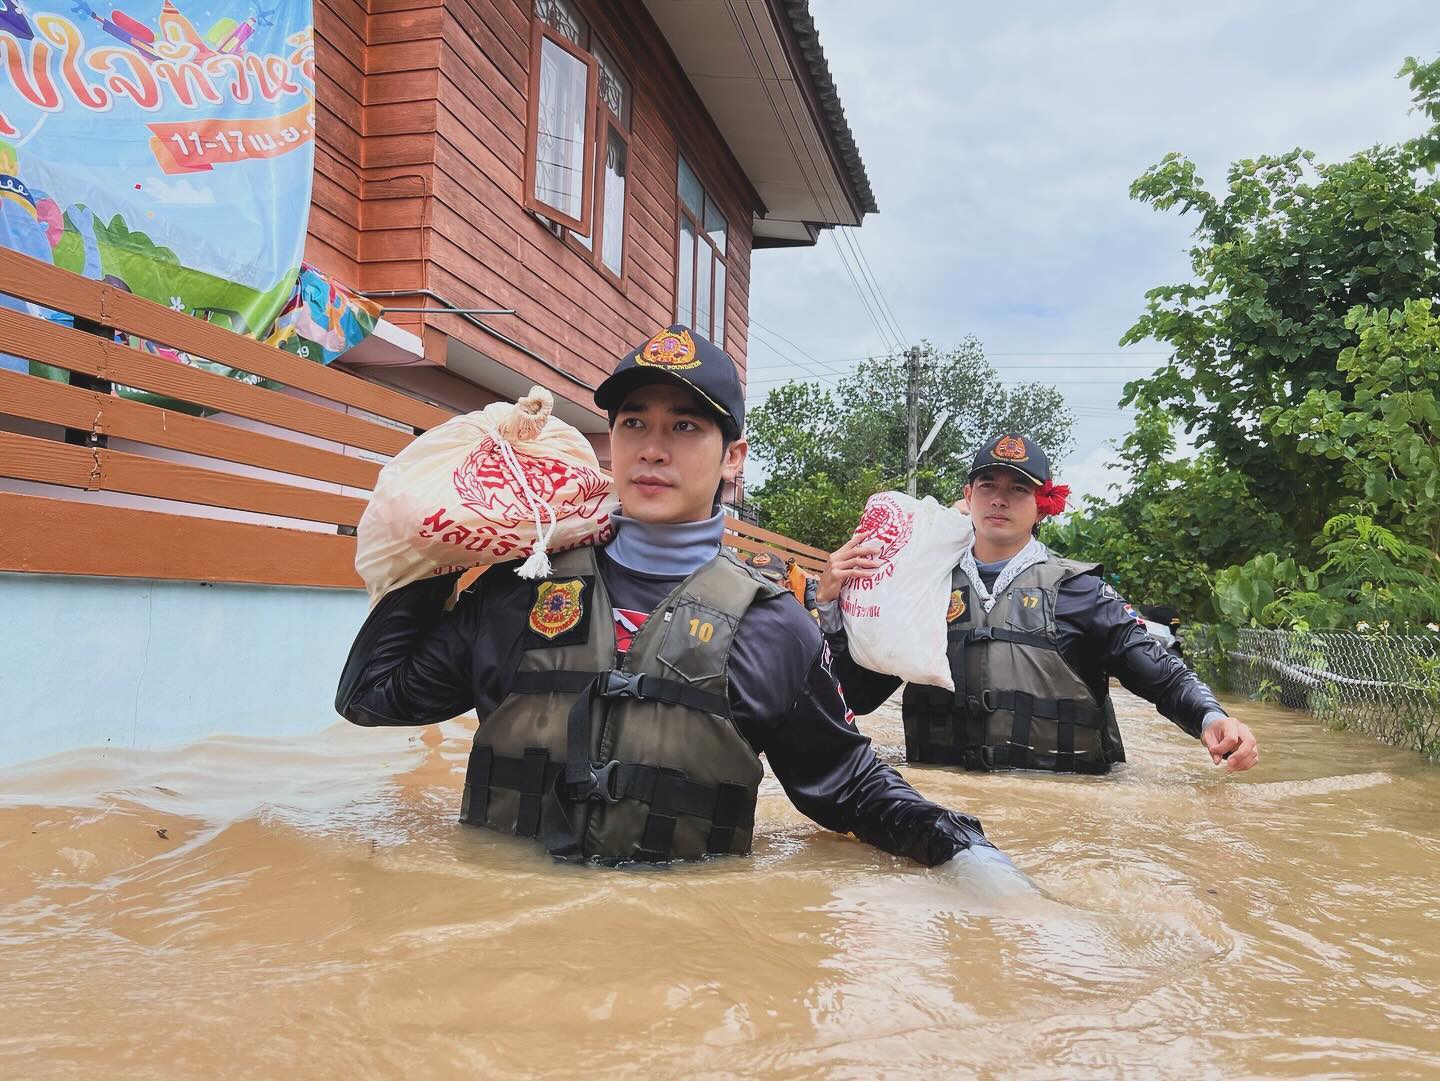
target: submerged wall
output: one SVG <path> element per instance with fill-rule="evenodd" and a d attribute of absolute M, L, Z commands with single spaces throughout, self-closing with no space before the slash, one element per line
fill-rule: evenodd
<path fill-rule="evenodd" d="M 340 669 L 367 609 L 364 591 L 0 573 L 0 767 L 88 745 L 132 750 L 179 744 L 220 732 L 278 736 L 313 731 L 339 721 L 332 704 Z"/>

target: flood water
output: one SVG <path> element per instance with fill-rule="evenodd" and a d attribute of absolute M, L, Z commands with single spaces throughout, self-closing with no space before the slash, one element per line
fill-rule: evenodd
<path fill-rule="evenodd" d="M 812 826 L 767 779 L 753 856 L 648 872 L 554 866 L 529 844 L 455 823 L 469 731 L 459 722 L 424 730 L 362 730 L 340 724 L 302 740 L 219 737 L 170 752 L 76 752 L 0 774 L 0 1078 L 27 1078 L 789 1078 L 1440 1077 L 1440 770 L 1359 734 L 1328 732 L 1304 716 L 1246 702 L 1232 705 L 1258 732 L 1264 759 L 1248 776 L 1225 777 L 1197 745 L 1123 692 L 1116 700 L 1132 763 L 1104 779 L 906 771 L 927 796 L 976 814 L 1040 891 L 1010 896 L 969 875 L 921 868 Z M 902 760 L 898 715 L 861 719 L 888 761 Z"/>

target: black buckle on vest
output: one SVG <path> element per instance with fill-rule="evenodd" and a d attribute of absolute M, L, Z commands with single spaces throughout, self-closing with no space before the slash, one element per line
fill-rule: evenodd
<path fill-rule="evenodd" d="M 613 804 L 619 802 L 622 797 L 615 791 L 615 779 L 614 772 L 621 763 L 614 760 L 599 766 L 592 765 L 586 779 L 567 785 L 569 797 L 573 802 L 602 801 Z"/>
<path fill-rule="evenodd" d="M 603 698 L 633 698 L 639 700 L 644 699 L 643 686 L 644 675 L 625 672 L 612 669 L 604 673 L 604 680 L 597 693 Z"/>
<path fill-rule="evenodd" d="M 987 688 L 981 691 L 979 695 L 971 695 L 967 697 L 966 703 L 972 713 L 979 712 L 991 713 L 999 710 L 999 703 L 991 689 Z"/>
<path fill-rule="evenodd" d="M 982 627 L 969 630 L 967 634 L 967 638 L 969 642 L 989 642 L 994 640 L 994 629 L 989 627 Z"/>

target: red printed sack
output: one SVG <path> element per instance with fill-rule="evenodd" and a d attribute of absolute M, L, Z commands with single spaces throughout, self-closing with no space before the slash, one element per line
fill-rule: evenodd
<path fill-rule="evenodd" d="M 879 542 L 881 566 L 867 576 L 850 579 L 841 589 L 840 602 L 850 653 L 859 664 L 872 671 L 894 675 L 911 682 L 954 690 L 947 654 L 947 612 L 952 572 L 973 539 L 973 527 L 968 516 L 941 505 L 929 497 L 922 501 L 898 492 L 884 492 L 870 496 L 855 533 L 865 540 Z"/>
<path fill-rule="evenodd" d="M 525 577 L 542 577 L 550 572 L 548 553 L 608 540 L 611 530 L 609 516 L 615 505 L 611 479 L 601 471 L 593 448 L 579 431 L 552 415 L 553 397 L 538 385 L 517 403 L 495 403 L 480 411 L 458 416 L 420 435 L 384 467 L 357 530 L 356 569 L 366 584 L 372 604 L 388 592 L 427 576 L 524 558 L 519 573 Z"/>

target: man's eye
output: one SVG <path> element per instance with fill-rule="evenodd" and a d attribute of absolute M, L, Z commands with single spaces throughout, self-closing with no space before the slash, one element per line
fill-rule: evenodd
<path fill-rule="evenodd" d="M 636 429 L 642 426 L 639 418 L 633 417 L 627 417 L 622 422 L 622 426 L 631 429 Z"/>
<path fill-rule="evenodd" d="M 675 427 L 677 431 L 694 431 L 699 429 L 693 421 L 685 420 L 677 421 Z"/>

